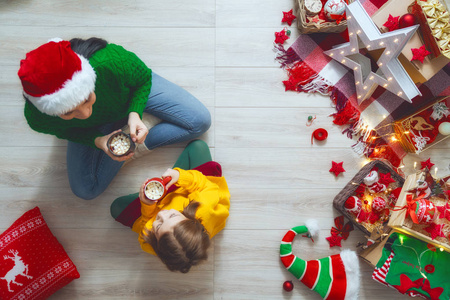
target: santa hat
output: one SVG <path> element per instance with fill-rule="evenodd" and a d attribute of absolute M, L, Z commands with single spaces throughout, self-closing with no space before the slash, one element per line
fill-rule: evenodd
<path fill-rule="evenodd" d="M 304 234 L 308 237 L 312 236 L 318 229 L 314 223 L 310 221 L 304 226 L 298 226 L 291 229 L 286 233 L 282 240 L 280 247 L 280 254 L 281 260 L 284 265 L 292 274 L 309 288 L 317 292 L 324 299 L 342 300 L 346 299 L 357 299 L 360 283 L 360 277 L 359 264 L 355 251 L 344 250 L 339 254 L 319 259 L 307 261 L 301 259 L 294 255 L 292 251 L 292 242 L 297 234 Z"/>
<path fill-rule="evenodd" d="M 56 116 L 64 114 L 73 109 L 87 99 L 94 90 L 95 86 L 96 74 L 86 58 L 74 52 L 71 48 L 70 42 L 59 39 L 54 39 L 26 54 L 26 58 L 20 62 L 20 67 L 18 74 L 22 84 L 24 96 L 41 112 L 49 115 Z"/>

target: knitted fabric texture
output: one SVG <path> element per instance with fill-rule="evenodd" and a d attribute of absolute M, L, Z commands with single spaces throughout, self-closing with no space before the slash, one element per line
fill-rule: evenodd
<path fill-rule="evenodd" d="M 147 102 L 151 87 L 152 72 L 135 54 L 126 50 L 122 47 L 114 44 L 108 44 L 105 48 L 98 51 L 90 58 L 89 62 L 96 72 L 97 78 L 95 86 L 96 101 L 92 108 L 93 112 L 89 118 L 84 120 L 76 119 L 66 120 L 41 113 L 34 105 L 27 101 L 25 105 L 24 113 L 30 127 L 38 132 L 54 135 L 59 138 L 95 147 L 94 138 L 104 135 L 96 127 L 106 124 L 115 122 L 127 117 L 130 112 L 136 112 L 141 116 Z"/>

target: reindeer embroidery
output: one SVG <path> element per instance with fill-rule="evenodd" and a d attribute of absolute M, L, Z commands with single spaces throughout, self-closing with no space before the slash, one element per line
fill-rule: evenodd
<path fill-rule="evenodd" d="M 28 278 L 28 279 L 32 279 L 33 277 L 28 275 L 28 265 L 23 262 L 21 257 L 19 256 L 19 252 L 11 249 L 11 250 L 7 251 L 14 256 L 10 256 L 4 255 L 4 260 L 10 259 L 14 261 L 14 267 L 10 270 L 8 271 L 4 277 L 0 277 L 0 279 L 6 280 L 7 281 L 8 291 L 11 292 L 15 292 L 10 288 L 10 284 L 13 283 L 17 285 L 21 286 L 24 284 L 16 282 L 15 280 L 18 275 L 21 275 Z"/>

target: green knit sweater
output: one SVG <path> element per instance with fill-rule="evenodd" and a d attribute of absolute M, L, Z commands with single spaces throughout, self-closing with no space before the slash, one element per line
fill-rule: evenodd
<path fill-rule="evenodd" d="M 97 77 L 95 84 L 96 101 L 93 106 L 91 116 L 84 120 L 76 119 L 66 120 L 42 113 L 30 102 L 26 101 L 24 113 L 30 127 L 38 132 L 55 135 L 59 138 L 95 147 L 95 138 L 104 135 L 96 129 L 97 126 L 114 122 L 127 117 L 130 112 L 137 112 L 141 117 L 149 95 L 151 87 L 152 71 L 133 53 L 126 50 L 122 47 L 114 44 L 108 44 L 105 48 L 98 51 L 90 58 L 89 62 L 95 71 Z"/>

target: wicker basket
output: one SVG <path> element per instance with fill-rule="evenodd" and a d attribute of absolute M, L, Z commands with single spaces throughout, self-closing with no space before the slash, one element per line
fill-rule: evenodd
<path fill-rule="evenodd" d="M 304 0 L 294 0 L 294 13 L 297 18 L 297 25 L 300 33 L 304 34 L 319 33 L 317 32 L 325 33 L 329 33 L 340 32 L 344 31 L 347 27 L 347 21 L 345 20 L 341 21 L 338 25 L 336 22 L 325 22 L 321 24 L 319 29 L 314 25 L 307 22 L 306 11 L 304 5 Z M 348 0 L 349 4 L 355 0 Z"/>
<path fill-rule="evenodd" d="M 391 173 L 391 177 L 395 180 L 398 187 L 403 186 L 405 180 L 403 178 L 384 162 L 378 160 L 374 160 L 364 166 L 352 179 L 337 196 L 333 199 L 333 206 L 347 218 L 359 229 L 369 236 L 372 235 L 370 231 L 360 223 L 355 220 L 354 216 L 350 215 L 346 210 L 344 206 L 346 201 L 349 197 L 354 195 L 357 188 L 363 183 L 364 179 L 370 172 L 374 167 L 378 167 L 378 170 L 384 173 Z"/>

